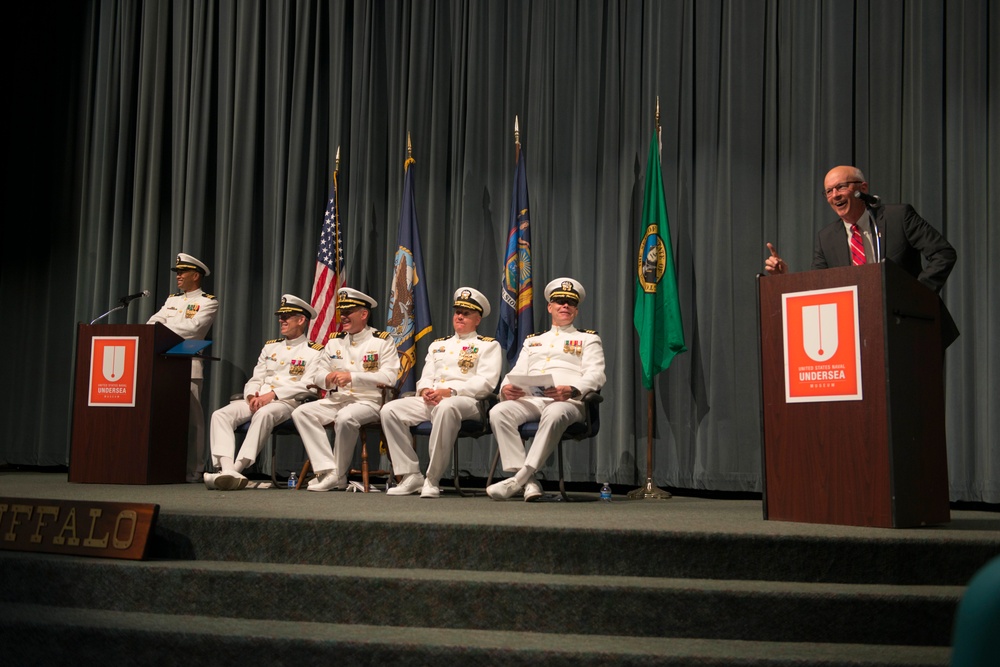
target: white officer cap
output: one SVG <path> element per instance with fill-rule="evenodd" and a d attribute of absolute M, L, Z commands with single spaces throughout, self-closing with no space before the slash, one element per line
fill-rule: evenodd
<path fill-rule="evenodd" d="M 193 256 L 185 253 L 179 253 L 176 257 L 175 267 L 170 270 L 177 272 L 188 270 L 194 270 L 206 276 L 210 275 L 210 271 L 206 264 Z"/>
<path fill-rule="evenodd" d="M 275 312 L 275 314 L 290 313 L 302 314 L 310 319 L 314 319 L 317 314 L 316 310 L 308 303 L 302 299 L 294 295 L 288 294 L 283 294 L 279 308 Z"/>
<path fill-rule="evenodd" d="M 339 289 L 338 295 L 337 306 L 338 310 L 348 309 L 356 307 L 363 307 L 371 310 L 377 306 L 377 302 L 371 297 L 358 290 L 347 287 Z"/>
<path fill-rule="evenodd" d="M 460 287 L 454 294 L 454 302 L 453 307 L 458 308 L 463 308 L 479 312 L 482 317 L 489 316 L 491 309 L 489 301 L 482 293 L 475 289 L 470 287 Z"/>
<path fill-rule="evenodd" d="M 581 283 L 572 278 L 562 277 L 554 280 L 547 284 L 544 291 L 545 298 L 549 302 L 556 298 L 562 298 L 572 300 L 576 306 L 584 300 L 586 293 Z"/>

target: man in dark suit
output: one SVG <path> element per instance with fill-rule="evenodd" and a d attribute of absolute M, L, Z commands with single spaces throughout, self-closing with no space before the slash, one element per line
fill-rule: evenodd
<path fill-rule="evenodd" d="M 816 238 L 811 269 L 816 269 L 863 264 L 885 258 L 894 262 L 935 292 L 939 292 L 957 260 L 956 251 L 940 233 L 928 223 L 908 204 L 885 204 L 868 194 L 868 184 L 861 170 L 852 166 L 839 166 L 830 170 L 824 180 L 824 195 L 839 219 L 819 230 Z M 765 270 L 771 274 L 782 274 L 788 272 L 788 265 L 777 253 L 772 244 L 767 243 L 770 255 L 765 262 Z"/>

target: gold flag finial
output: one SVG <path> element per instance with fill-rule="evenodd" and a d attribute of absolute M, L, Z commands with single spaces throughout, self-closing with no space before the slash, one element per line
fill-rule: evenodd
<path fill-rule="evenodd" d="M 412 156 L 412 145 L 411 138 L 409 130 L 407 132 L 407 156 L 404 162 L 404 173 L 407 171 L 410 165 L 416 163 Z"/>
<path fill-rule="evenodd" d="M 517 115 L 515 115 L 515 122 L 514 131 L 515 145 L 520 146 L 518 119 Z"/>
<path fill-rule="evenodd" d="M 338 144 L 335 161 L 335 170 L 339 170 L 340 154 L 340 147 Z"/>
<path fill-rule="evenodd" d="M 655 130 L 657 138 L 658 148 L 662 153 L 662 141 L 660 121 L 660 117 L 659 98 L 657 94 L 656 99 L 655 124 Z"/>

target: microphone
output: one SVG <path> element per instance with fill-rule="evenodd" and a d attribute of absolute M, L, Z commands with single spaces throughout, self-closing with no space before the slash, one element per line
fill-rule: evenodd
<path fill-rule="evenodd" d="M 881 204 L 881 200 L 879 196 L 863 192 L 857 189 L 854 193 L 854 197 L 861 199 L 866 205 L 871 206 L 877 206 Z"/>
<path fill-rule="evenodd" d="M 137 293 L 123 297 L 118 301 L 123 305 L 127 305 L 134 300 L 141 298 L 150 296 L 150 290 L 144 290 L 141 292 Z"/>

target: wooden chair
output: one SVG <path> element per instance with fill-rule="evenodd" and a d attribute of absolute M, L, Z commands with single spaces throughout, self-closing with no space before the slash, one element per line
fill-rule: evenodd
<path fill-rule="evenodd" d="M 379 440 L 379 453 L 389 456 L 380 422 L 376 421 L 371 423 L 362 425 L 359 431 L 359 439 L 361 443 L 361 455 L 362 461 L 360 469 L 351 468 L 347 475 L 361 475 L 363 490 L 366 493 L 370 492 L 370 476 L 392 476 L 391 461 L 389 469 L 382 469 L 370 470 L 368 450 L 368 435 L 373 432 Z M 381 394 L 381 406 L 398 396 L 398 388 L 390 385 L 379 384 L 377 386 Z M 301 487 L 311 467 L 310 462 L 307 458 L 300 474 L 297 489 Z M 320 398 L 324 396 L 326 391 L 315 385 L 309 385 L 309 388 L 317 391 Z M 326 425 L 328 429 L 333 426 L 334 421 Z"/>
<path fill-rule="evenodd" d="M 392 477 L 391 460 L 380 420 L 362 426 L 359 432 L 359 438 L 361 442 L 361 469 L 350 469 L 350 474 L 362 476 L 362 486 L 365 493 L 370 492 L 370 476 Z M 368 438 L 370 434 L 375 436 L 378 442 L 378 452 L 385 455 L 389 463 L 389 467 L 385 469 L 370 470 L 368 450 Z M 399 394 L 398 387 L 380 384 L 378 386 L 381 393 L 381 405 L 396 398 Z"/>

